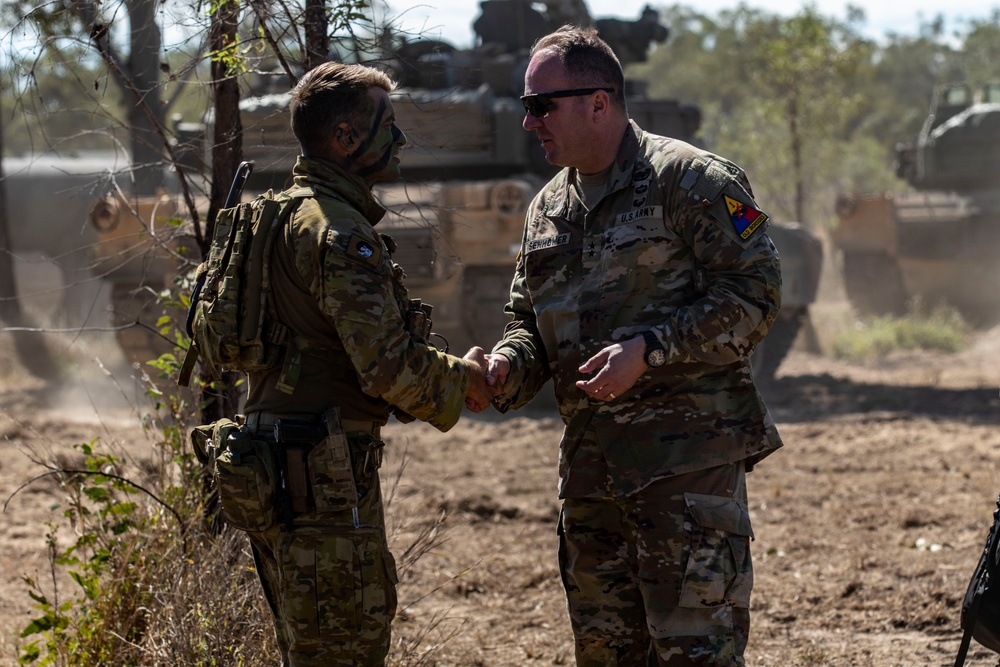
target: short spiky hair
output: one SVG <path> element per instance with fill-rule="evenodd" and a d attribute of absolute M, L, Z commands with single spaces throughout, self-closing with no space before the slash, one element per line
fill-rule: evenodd
<path fill-rule="evenodd" d="M 619 60 L 609 45 L 599 37 L 597 30 L 593 28 L 583 28 L 571 25 L 565 25 L 554 32 L 539 39 L 532 47 L 530 54 L 532 56 L 542 51 L 550 51 L 555 53 L 565 68 L 568 74 L 579 81 L 582 87 L 612 87 L 615 91 L 610 97 L 618 107 L 625 108 L 624 84 L 623 71 Z"/>
<path fill-rule="evenodd" d="M 291 117 L 291 128 L 305 155 L 322 153 L 337 125 L 345 121 L 355 128 L 365 128 L 375 111 L 368 90 L 376 87 L 392 92 L 396 84 L 383 72 L 367 66 L 329 62 L 324 62 L 305 74 L 292 91 L 289 108 Z"/>

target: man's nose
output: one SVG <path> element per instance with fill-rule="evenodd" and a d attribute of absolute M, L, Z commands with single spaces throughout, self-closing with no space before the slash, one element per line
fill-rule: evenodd
<path fill-rule="evenodd" d="M 543 124 L 541 120 L 530 112 L 526 111 L 522 123 L 522 127 L 527 131 L 531 131 L 540 128 Z"/>

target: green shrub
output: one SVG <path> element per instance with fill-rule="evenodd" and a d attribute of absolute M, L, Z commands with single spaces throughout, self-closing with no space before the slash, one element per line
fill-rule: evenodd
<path fill-rule="evenodd" d="M 65 521 L 48 525 L 47 541 L 53 575 L 48 582 L 24 579 L 38 614 L 22 630 L 19 662 L 24 665 L 73 665 L 214 666 L 276 664 L 278 660 L 269 614 L 262 597 L 243 534 L 220 525 L 210 508 L 211 498 L 203 471 L 187 440 L 189 407 L 181 396 L 159 391 L 148 377 L 149 394 L 160 411 L 135 427 L 152 433 L 157 456 L 154 462 L 133 463 L 96 440 L 74 446 L 77 455 L 46 464 L 47 475 L 57 477 L 67 497 L 63 514 Z M 67 523 L 75 539 L 68 546 L 59 533 Z"/>
<path fill-rule="evenodd" d="M 927 312 L 917 304 L 903 317 L 885 316 L 858 322 L 856 328 L 838 333 L 832 347 L 832 355 L 836 358 L 858 362 L 871 360 L 899 350 L 937 350 L 947 352 L 956 352 L 963 348 L 968 338 L 968 327 L 959 315 L 952 310 L 940 308 Z"/>

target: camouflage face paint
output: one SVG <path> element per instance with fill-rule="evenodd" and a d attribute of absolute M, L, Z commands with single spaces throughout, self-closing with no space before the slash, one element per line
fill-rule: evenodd
<path fill-rule="evenodd" d="M 393 181 L 399 178 L 399 164 L 396 155 L 399 148 L 406 143 L 405 135 L 395 124 L 395 115 L 387 94 L 384 99 L 379 100 L 378 108 L 368 135 L 350 157 L 354 167 L 354 172 L 371 185 L 375 183 Z"/>

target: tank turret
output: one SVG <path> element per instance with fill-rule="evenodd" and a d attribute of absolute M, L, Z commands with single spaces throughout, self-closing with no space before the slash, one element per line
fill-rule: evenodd
<path fill-rule="evenodd" d="M 966 84 L 949 84 L 935 91 L 926 120 L 916 140 L 896 146 L 896 172 L 912 189 L 890 192 L 857 194 L 841 197 L 838 203 L 838 223 L 831 237 L 842 254 L 845 288 L 852 303 L 862 315 L 902 314 L 916 298 L 928 306 L 944 304 L 957 308 L 972 325 L 992 325 L 1000 319 L 1000 223 L 996 216 L 1000 195 L 1000 84 L 985 85 L 976 95 Z"/>
<path fill-rule="evenodd" d="M 995 157 L 1000 154 L 1000 84 L 987 84 L 975 97 L 966 84 L 954 84 L 941 87 L 935 95 L 929 114 L 917 139 L 897 147 L 897 175 L 919 190 L 951 190 L 959 192 L 996 188 L 1000 181 L 1000 162 Z"/>
<path fill-rule="evenodd" d="M 548 177 L 556 170 L 546 162 L 538 142 L 520 126 L 524 111 L 520 101 L 531 46 L 537 39 L 567 23 L 595 26 L 616 52 L 623 64 L 644 60 L 650 47 L 665 40 L 670 32 L 659 21 L 659 13 L 647 5 L 636 20 L 591 18 L 582 0 L 551 0 L 543 5 L 525 0 L 482 0 L 480 16 L 475 20 L 476 46 L 462 50 L 440 40 L 411 40 L 389 34 L 382 39 L 382 51 L 367 61 L 356 52 L 334 54 L 339 61 L 361 61 L 386 70 L 399 85 L 392 97 L 398 125 L 408 134 L 403 156 L 405 178 L 410 181 L 496 178 L 528 173 Z M 256 163 L 249 188 L 283 187 L 298 151 L 287 121 L 288 89 L 281 91 L 264 90 L 241 101 L 241 115 L 244 128 L 244 158 Z M 668 99 L 649 100 L 643 82 L 627 80 L 626 96 L 631 116 L 648 131 L 696 143 L 702 115 L 696 106 Z"/>

